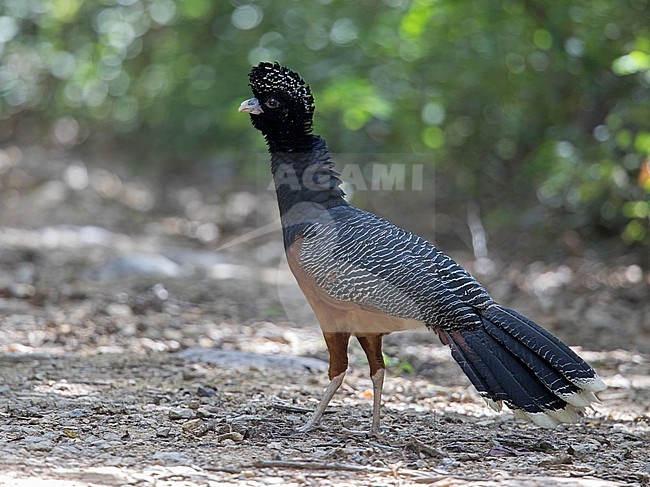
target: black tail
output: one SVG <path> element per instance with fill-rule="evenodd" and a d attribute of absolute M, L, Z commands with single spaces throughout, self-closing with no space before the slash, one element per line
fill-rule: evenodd
<path fill-rule="evenodd" d="M 498 410 L 503 402 L 519 416 L 523 416 L 540 426 L 553 427 L 562 422 L 574 422 L 579 420 L 584 409 L 597 399 L 593 393 L 604 389 L 605 385 L 590 366 L 557 338 L 530 320 L 512 310 L 494 304 L 489 308 L 481 311 L 483 327 L 450 330 L 436 329 L 443 343 L 450 346 L 453 357 L 488 404 Z"/>

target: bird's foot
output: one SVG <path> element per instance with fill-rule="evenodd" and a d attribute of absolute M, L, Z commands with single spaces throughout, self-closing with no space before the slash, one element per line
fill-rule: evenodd
<path fill-rule="evenodd" d="M 314 427 L 318 426 L 319 422 L 309 421 L 302 426 L 296 429 L 297 432 L 303 433 L 308 432 L 314 429 Z"/>
<path fill-rule="evenodd" d="M 380 424 L 379 415 L 377 414 L 378 415 L 373 415 L 373 419 L 370 431 L 371 436 L 373 436 L 376 438 L 381 438 L 382 434 L 380 428 Z"/>

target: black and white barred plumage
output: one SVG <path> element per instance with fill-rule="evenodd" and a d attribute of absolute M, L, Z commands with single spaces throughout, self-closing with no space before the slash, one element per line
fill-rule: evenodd
<path fill-rule="evenodd" d="M 490 296 L 476 280 L 454 261 L 425 240 L 388 222 L 380 217 L 351 206 L 338 206 L 322 213 L 320 220 L 305 222 L 301 255 L 304 270 L 313 276 L 326 292 L 337 299 L 366 305 L 391 315 L 418 320 L 432 327 L 443 320 L 449 327 L 476 326 L 482 324 L 474 308 L 484 309 L 492 302 Z M 332 272 L 337 275 L 336 279 L 331 279 Z"/>

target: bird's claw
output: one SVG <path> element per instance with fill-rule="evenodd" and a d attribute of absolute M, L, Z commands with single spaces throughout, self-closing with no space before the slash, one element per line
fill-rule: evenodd
<path fill-rule="evenodd" d="M 318 423 L 314 423 L 310 421 L 309 421 L 302 426 L 296 429 L 297 432 L 302 433 L 308 432 L 314 429 L 314 427 L 318 425 Z"/>

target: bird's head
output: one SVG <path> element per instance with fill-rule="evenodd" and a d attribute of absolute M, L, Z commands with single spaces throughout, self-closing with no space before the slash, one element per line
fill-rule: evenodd
<path fill-rule="evenodd" d="M 262 62 L 257 66 L 253 67 L 249 74 L 250 84 L 254 97 L 244 101 L 237 111 L 250 114 L 253 125 L 269 139 L 279 138 L 284 139 L 311 133 L 314 107 L 314 101 L 309 87 L 297 73 L 277 63 Z"/>

